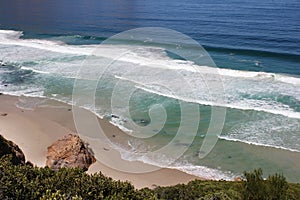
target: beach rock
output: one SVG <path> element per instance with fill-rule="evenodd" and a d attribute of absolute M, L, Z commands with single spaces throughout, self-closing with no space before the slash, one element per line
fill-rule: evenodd
<path fill-rule="evenodd" d="M 20 165 L 18 164 L 24 165 L 25 163 L 25 156 L 21 149 L 15 144 L 11 141 L 7 140 L 1 135 L 0 136 L 0 157 L 4 156 L 5 155 L 11 154 L 12 156 L 12 163 L 15 165 Z"/>
<path fill-rule="evenodd" d="M 69 168 L 73 168 L 77 167 L 82 169 L 87 170 L 91 164 L 93 164 L 96 160 L 95 158 L 86 146 L 84 142 L 76 135 L 69 134 L 62 139 L 59 140 L 55 142 L 50 146 L 48 148 L 46 165 L 52 169 L 56 171 L 63 167 Z"/>

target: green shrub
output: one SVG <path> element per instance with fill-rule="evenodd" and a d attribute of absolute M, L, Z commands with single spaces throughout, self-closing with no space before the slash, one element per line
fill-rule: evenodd
<path fill-rule="evenodd" d="M 244 186 L 243 199 L 248 200 L 260 200 L 267 199 L 266 187 L 262 176 L 263 174 L 261 169 L 256 169 L 258 170 L 254 170 L 254 172 L 244 172 L 244 177 L 245 175 L 246 181 L 244 182 Z"/>
<path fill-rule="evenodd" d="M 262 175 L 262 171 L 259 169 L 252 172 L 245 172 L 246 181 L 239 182 L 225 181 L 206 181 L 196 180 L 192 181 L 187 184 L 179 184 L 174 186 L 164 187 L 158 187 L 154 189 L 144 188 L 140 190 L 136 190 L 129 182 L 116 181 L 99 173 L 88 175 L 82 170 L 75 168 L 69 169 L 63 168 L 56 172 L 53 171 L 47 167 L 42 168 L 34 167 L 30 165 L 13 165 L 11 161 L 12 156 L 3 156 L 0 160 L 0 199 L 13 200 L 23 200 L 38 199 L 42 200 L 49 199 L 57 200 L 106 199 L 113 200 L 132 199 L 136 200 L 145 199 L 149 200 L 166 199 L 186 199 L 190 200 L 194 199 L 209 200 L 231 200 L 258 199 L 279 200 L 283 199 L 296 200 L 300 200 L 300 184 L 287 183 L 283 175 L 277 175 L 269 176 L 267 180 L 263 180 Z"/>
<path fill-rule="evenodd" d="M 288 184 L 287 195 L 287 199 L 290 200 L 299 200 L 300 198 L 300 184 L 290 183 Z"/>
<path fill-rule="evenodd" d="M 110 178 L 106 177 L 100 173 L 97 173 L 93 175 L 88 175 L 82 170 L 75 168 L 69 169 L 63 168 L 56 172 L 53 171 L 47 167 L 43 168 L 21 165 L 15 166 L 10 162 L 12 156 L 5 156 L 0 159 L 0 194 L 1 199 L 39 199 L 52 198 L 65 199 L 63 198 L 72 199 L 72 198 L 79 199 L 141 199 L 137 190 L 128 182 L 115 181 Z"/>
<path fill-rule="evenodd" d="M 288 188 L 288 184 L 286 181 L 285 177 L 281 174 L 282 175 L 276 174 L 275 175 L 269 176 L 267 180 L 267 191 L 269 196 L 268 199 L 273 200 L 282 200 L 286 199 L 286 196 Z"/>
<path fill-rule="evenodd" d="M 287 199 L 287 196 L 288 184 L 286 181 L 284 176 L 282 175 L 277 174 L 269 176 L 266 181 L 263 179 L 262 174 L 263 174 L 261 169 L 257 169 L 259 170 L 255 170 L 252 172 L 245 172 L 244 174 L 246 178 L 246 182 L 245 180 L 244 185 L 243 199 L 248 200 L 246 199 L 257 200 L 282 200 Z"/>

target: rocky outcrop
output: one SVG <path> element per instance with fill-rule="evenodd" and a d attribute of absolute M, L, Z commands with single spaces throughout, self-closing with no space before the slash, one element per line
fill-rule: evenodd
<path fill-rule="evenodd" d="M 56 171 L 63 167 L 69 168 L 73 168 L 77 167 L 82 169 L 87 170 L 90 165 L 96 161 L 93 155 L 92 154 L 81 139 L 76 135 L 69 134 L 62 139 L 59 140 L 55 142 L 50 146 L 48 148 L 46 165 L 52 169 Z"/>
<path fill-rule="evenodd" d="M 21 164 L 24 165 L 25 163 L 25 156 L 21 149 L 15 144 L 11 141 L 7 140 L 1 135 L 0 136 L 0 157 L 5 156 L 3 155 L 8 155 L 8 154 L 12 155 L 12 164 L 17 165 Z"/>

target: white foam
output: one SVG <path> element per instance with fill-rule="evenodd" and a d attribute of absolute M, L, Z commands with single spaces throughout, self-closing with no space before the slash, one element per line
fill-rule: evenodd
<path fill-rule="evenodd" d="M 29 99 L 25 97 L 27 96 L 20 96 L 18 100 L 19 100 L 19 101 L 15 103 L 16 107 L 26 110 L 34 110 L 37 106 L 38 108 L 41 104 L 45 103 L 46 99 L 38 98 L 31 98 Z"/>
<path fill-rule="evenodd" d="M 219 136 L 219 138 L 224 140 L 236 142 L 240 142 L 252 145 L 267 147 L 275 148 L 280 149 L 281 149 L 294 152 L 300 152 L 300 151 L 295 149 L 289 148 L 284 147 L 280 146 L 267 144 L 256 142 L 245 140 L 234 138 L 226 136 Z"/>
<path fill-rule="evenodd" d="M 273 116 L 263 117 L 258 115 L 257 117 L 248 119 L 242 119 L 228 130 L 220 136 L 221 139 L 233 141 L 241 142 L 254 145 L 262 146 L 266 146 L 276 148 L 284 149 L 284 150 L 300 152 L 300 144 L 299 131 L 300 125 L 298 119 L 292 119 L 280 116 Z"/>
<path fill-rule="evenodd" d="M 23 34 L 23 32 L 22 31 L 6 30 L 0 30 L 0 39 L 2 40 L 7 39 L 5 40 L 12 39 L 19 39 Z"/>
<path fill-rule="evenodd" d="M 82 45 L 74 46 L 76 45 L 67 45 L 62 42 L 58 41 L 54 41 L 35 39 L 20 39 L 20 38 L 23 34 L 23 33 L 19 31 L 5 30 L 0 30 L 0 44 L 11 45 L 23 46 L 28 47 L 39 49 L 56 52 L 69 54 L 90 55 L 92 51 L 93 51 L 95 46 L 91 45 L 90 46 Z"/>
<path fill-rule="evenodd" d="M 27 67 L 22 66 L 21 69 L 26 70 L 30 70 L 37 73 L 45 74 L 49 74 L 51 72 L 40 71 L 42 70 L 37 70 L 33 68 Z"/>
<path fill-rule="evenodd" d="M 219 68 L 218 70 L 220 74 L 220 75 L 233 77 L 246 78 L 254 78 L 259 80 L 260 79 L 267 79 L 277 81 L 279 81 L 291 84 L 300 85 L 300 78 L 284 75 L 272 73 L 262 72 L 256 72 L 246 71 L 227 69 Z"/>
<path fill-rule="evenodd" d="M 43 93 L 44 93 L 42 88 L 39 87 L 17 86 L 10 85 L 7 87 L 0 86 L 0 89 L 2 93 L 14 96 L 20 96 L 25 95 L 23 96 L 39 97 L 43 97 Z"/>
<path fill-rule="evenodd" d="M 172 167 L 168 167 L 171 168 L 176 169 L 187 173 L 193 175 L 198 176 L 205 179 L 212 180 L 222 180 L 233 181 L 236 176 L 237 175 L 235 175 L 229 171 L 222 171 L 218 169 L 209 168 L 204 166 L 187 165 L 183 165 L 183 166 Z"/>
<path fill-rule="evenodd" d="M 22 35 L 22 31 L 0 30 L 0 44 L 24 46 L 49 51 L 66 54 L 89 55 L 94 55 L 109 58 L 115 58 L 115 55 L 119 55 L 118 53 L 128 52 L 117 59 L 119 60 L 133 63 L 149 67 L 178 70 L 184 70 L 192 72 L 211 73 L 218 73 L 223 76 L 244 78 L 267 79 L 271 79 L 275 81 L 279 81 L 290 84 L 300 85 L 300 78 L 277 74 L 272 73 L 244 71 L 228 69 L 223 69 L 213 68 L 206 66 L 199 66 L 189 61 L 173 60 L 168 58 L 164 52 L 164 49 L 156 47 L 146 47 L 119 45 L 110 45 L 106 44 L 96 45 L 68 45 L 58 41 L 54 41 L 35 39 L 19 39 Z"/>
<path fill-rule="evenodd" d="M 119 128 L 126 133 L 130 133 L 128 134 L 132 133 L 132 130 L 129 129 L 125 127 L 124 121 L 122 119 L 112 118 L 109 122 L 113 125 Z"/>
<path fill-rule="evenodd" d="M 150 158 L 146 152 L 152 151 L 148 149 L 144 143 L 133 144 L 129 141 L 130 150 L 126 150 L 119 146 L 115 145 L 114 144 L 114 148 L 118 150 L 121 154 L 121 158 L 125 160 L 132 161 L 139 161 L 148 164 L 164 168 L 176 169 L 180 171 L 203 178 L 213 180 L 232 180 L 237 176 L 228 171 L 224 171 L 217 169 L 211 168 L 204 166 L 195 165 L 191 164 L 186 161 L 183 164 L 179 161 L 172 162 L 175 160 L 169 158 L 165 155 L 156 155 L 150 154 L 154 157 Z"/>
<path fill-rule="evenodd" d="M 195 103 L 203 105 L 216 106 L 231 108 L 245 110 L 250 110 L 261 111 L 274 114 L 282 115 L 287 117 L 292 118 L 300 119 L 300 113 L 290 110 L 270 109 L 265 108 L 261 107 L 254 107 L 238 105 L 226 103 L 217 103 L 217 102 L 201 100 L 183 97 L 181 96 L 163 93 L 159 91 L 151 89 L 144 84 L 144 83 L 128 79 L 128 78 L 118 76 L 114 76 L 117 78 L 123 80 L 130 81 L 136 84 L 139 84 L 135 86 L 135 87 L 150 93 L 156 94 L 167 97 L 180 100 L 187 102 Z"/>

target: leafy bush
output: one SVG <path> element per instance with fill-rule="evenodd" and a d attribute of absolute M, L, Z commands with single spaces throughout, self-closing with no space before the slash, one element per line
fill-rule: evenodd
<path fill-rule="evenodd" d="M 13 166 L 10 161 L 12 156 L 5 156 L 0 159 L 0 199 L 39 199 L 51 198 L 56 199 L 102 199 L 139 199 L 139 193 L 130 183 L 126 182 L 115 181 L 110 178 L 106 177 L 100 173 L 97 173 L 93 175 L 88 175 L 82 170 L 75 168 L 70 169 L 62 168 L 57 173 L 46 167 L 45 168 L 41 168 L 23 165 Z"/>
<path fill-rule="evenodd" d="M 270 176 L 265 180 L 263 179 L 262 174 L 263 174 L 261 169 L 257 169 L 259 170 L 255 170 L 252 172 L 244 172 L 245 178 L 246 176 L 246 180 L 244 183 L 244 188 L 243 199 L 248 200 L 265 200 L 263 199 L 270 200 L 282 200 L 287 199 L 287 196 L 288 184 L 285 179 L 284 175 L 277 174 Z"/>
<path fill-rule="evenodd" d="M 269 198 L 271 200 L 282 200 L 286 199 L 286 196 L 288 188 L 288 184 L 286 181 L 285 177 L 281 174 L 282 175 L 276 174 L 275 175 L 269 176 L 267 180 L 267 191 L 269 195 L 268 199 Z"/>
<path fill-rule="evenodd" d="M 108 199 L 112 200 L 133 199 L 147 199 L 151 200 L 164 199 L 187 199 L 216 200 L 223 200 L 262 199 L 279 200 L 283 199 L 296 200 L 300 200 L 300 185 L 292 183 L 288 184 L 283 176 L 277 174 L 269 176 L 267 180 L 263 180 L 262 175 L 262 171 L 259 169 L 252 172 L 245 172 L 246 181 L 237 182 L 225 181 L 204 181 L 198 180 L 192 181 L 187 184 L 179 184 L 174 186 L 164 187 L 158 187 L 154 189 L 144 188 L 140 190 L 136 190 L 129 182 L 116 181 L 107 177 L 100 173 L 89 175 L 82 170 L 75 168 L 69 169 L 63 168 L 56 172 L 53 171 L 47 167 L 42 168 L 34 167 L 30 165 L 20 165 L 16 166 L 11 163 L 11 156 L 5 156 L 0 159 L 0 199 L 24 199 L 28 200 L 33 199 L 47 200 L 50 199 L 57 200 Z"/>
<path fill-rule="evenodd" d="M 263 174 L 261 169 L 257 169 L 259 170 L 254 170 L 254 172 L 244 172 L 244 176 L 246 177 L 246 181 L 244 182 L 244 186 L 243 199 L 248 200 L 258 200 L 267 199 L 267 196 L 266 189 L 264 181 L 262 177 L 262 173 Z"/>
<path fill-rule="evenodd" d="M 241 194 L 237 191 L 239 191 L 240 183 L 238 182 L 216 181 L 206 181 L 197 180 L 189 182 L 188 184 L 179 184 L 174 186 L 164 187 L 158 187 L 154 189 L 154 191 L 159 199 L 188 199 L 186 200 L 195 199 L 199 199 L 203 200 L 210 199 L 220 199 L 224 200 L 233 199 L 242 199 Z"/>

